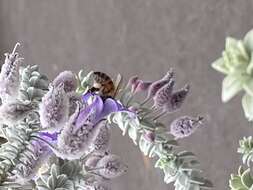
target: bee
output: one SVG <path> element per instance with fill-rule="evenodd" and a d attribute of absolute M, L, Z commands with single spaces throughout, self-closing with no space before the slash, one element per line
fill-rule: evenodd
<path fill-rule="evenodd" d="M 113 81 L 108 75 L 102 72 L 93 72 L 92 75 L 92 79 L 93 83 L 92 86 L 89 90 L 89 92 L 93 93 L 97 93 L 99 95 L 104 98 L 113 97 L 115 97 L 117 93 L 119 86 L 121 82 L 121 75 L 118 75 L 117 80 L 116 78 L 115 84 Z"/>

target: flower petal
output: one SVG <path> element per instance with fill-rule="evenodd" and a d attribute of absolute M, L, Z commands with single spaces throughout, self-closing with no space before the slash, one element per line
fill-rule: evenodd
<path fill-rule="evenodd" d="M 98 117 L 101 113 L 103 109 L 103 101 L 100 96 L 96 95 L 93 95 L 89 93 L 90 94 L 86 94 L 83 96 L 83 100 L 88 104 L 88 107 L 86 107 L 80 111 L 80 113 L 76 121 L 77 124 L 80 125 L 84 123 L 88 118 L 89 120 L 89 121 L 94 123 L 96 122 Z M 89 106 L 89 102 L 91 98 L 92 100 L 92 102 Z"/>
<path fill-rule="evenodd" d="M 104 103 L 102 112 L 101 113 L 97 118 L 99 120 L 109 115 L 110 113 L 115 112 L 119 110 L 119 106 L 117 102 L 111 98 L 107 98 L 109 99 L 106 99 Z"/>

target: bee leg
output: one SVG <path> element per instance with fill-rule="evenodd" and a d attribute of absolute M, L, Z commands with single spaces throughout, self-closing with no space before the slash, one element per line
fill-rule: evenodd
<path fill-rule="evenodd" d="M 89 89 L 88 92 L 91 93 L 97 92 L 101 89 L 93 87 Z"/>

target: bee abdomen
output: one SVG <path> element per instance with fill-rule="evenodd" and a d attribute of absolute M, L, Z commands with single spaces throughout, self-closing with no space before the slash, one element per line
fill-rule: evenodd
<path fill-rule="evenodd" d="M 110 77 L 106 74 L 102 72 L 94 72 L 93 77 L 94 81 L 97 83 L 105 84 L 106 83 L 109 81 L 112 81 Z"/>
<path fill-rule="evenodd" d="M 112 95 L 114 93 L 115 87 L 113 82 L 111 78 L 106 74 L 102 72 L 94 72 L 93 74 L 94 86 L 92 86 L 99 89 L 99 90 L 102 94 L 107 96 L 108 95 Z"/>

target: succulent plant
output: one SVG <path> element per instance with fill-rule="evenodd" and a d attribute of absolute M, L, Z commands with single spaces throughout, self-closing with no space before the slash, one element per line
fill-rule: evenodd
<path fill-rule="evenodd" d="M 239 40 L 229 37 L 226 40 L 225 49 L 222 53 L 222 57 L 216 60 L 212 65 L 214 69 L 226 75 L 222 83 L 222 101 L 227 102 L 231 99 L 237 94 L 244 89 L 245 93 L 242 99 L 242 104 L 245 115 L 249 121 L 253 120 L 253 76 L 252 78 L 253 70 L 253 60 L 252 55 L 253 49 L 253 30 L 250 30 L 245 36 L 243 40 Z"/>
<path fill-rule="evenodd" d="M 214 69 L 226 75 L 225 79 L 223 80 L 222 87 L 222 101 L 227 102 L 231 99 L 237 94 L 241 91 L 245 92 L 242 99 L 242 105 L 244 112 L 245 116 L 249 121 L 253 120 L 253 68 L 253 30 L 250 30 L 241 41 L 230 37 L 226 39 L 225 49 L 222 53 L 222 57 L 216 60 L 212 65 Z M 253 179 L 250 173 L 250 168 L 244 170 L 240 165 L 237 176 L 232 174 L 229 182 L 231 190 L 249 190 L 253 189 Z M 238 153 L 242 154 L 243 165 L 245 163 L 249 167 L 253 159 L 253 143 L 252 136 L 244 137 L 239 143 Z"/>
<path fill-rule="evenodd" d="M 253 141 L 252 136 L 248 136 L 250 137 L 245 137 L 241 140 L 239 142 L 240 147 L 238 149 L 238 153 L 239 153 L 243 154 L 243 158 L 242 159 L 244 164 L 250 165 L 250 161 L 251 163 L 253 160 Z"/>
<path fill-rule="evenodd" d="M 253 178 L 251 174 L 250 173 L 250 169 L 245 170 L 240 166 L 238 170 L 238 174 L 236 175 L 232 174 L 229 183 L 229 187 L 230 185 L 231 190 L 251 190 L 253 187 Z"/>

